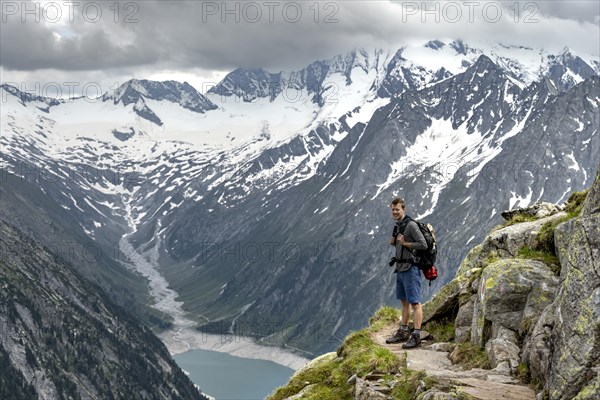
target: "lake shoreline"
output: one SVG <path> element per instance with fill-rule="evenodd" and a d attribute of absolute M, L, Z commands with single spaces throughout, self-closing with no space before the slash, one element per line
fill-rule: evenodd
<path fill-rule="evenodd" d="M 238 357 L 271 361 L 278 364 L 292 369 L 296 371 L 310 361 L 310 358 L 303 357 L 294 352 L 285 350 L 280 347 L 258 344 L 255 339 L 231 334 L 223 335 L 208 334 L 189 327 L 173 328 L 156 334 L 166 346 L 172 356 L 196 349 L 203 350 L 210 350 L 229 354 Z"/>
<path fill-rule="evenodd" d="M 130 215 L 132 231 L 122 237 L 119 243 L 120 247 L 129 254 L 129 260 L 128 267 L 148 279 L 149 293 L 154 300 L 152 307 L 173 319 L 173 326 L 169 329 L 156 334 L 166 346 L 172 356 L 196 349 L 201 350 L 211 350 L 239 357 L 271 361 L 286 367 L 297 370 L 311 360 L 298 354 L 299 352 L 284 349 L 280 347 L 258 344 L 255 339 L 232 334 L 219 335 L 204 333 L 195 329 L 196 323 L 188 317 L 183 308 L 183 302 L 177 300 L 179 295 L 176 291 L 170 288 L 169 284 L 157 267 L 159 255 L 157 250 L 160 246 L 161 238 L 155 233 L 156 246 L 151 250 L 142 256 L 128 239 L 137 230 Z M 157 219 L 157 233 L 162 225 L 161 220 Z"/>

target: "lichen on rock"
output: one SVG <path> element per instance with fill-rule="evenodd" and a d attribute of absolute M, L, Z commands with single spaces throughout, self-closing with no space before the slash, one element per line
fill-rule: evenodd
<path fill-rule="evenodd" d="M 483 271 L 480 287 L 476 301 L 480 303 L 473 316 L 473 321 L 487 320 L 497 327 L 503 327 L 522 334 L 526 334 L 528 330 L 534 326 L 535 322 L 545 307 L 552 302 L 558 281 L 549 267 L 538 261 L 518 259 L 504 259 L 490 265 Z M 484 344 L 485 340 L 482 323 L 473 323 L 471 335 L 471 342 Z"/>
<path fill-rule="evenodd" d="M 546 385 L 551 399 L 565 399 L 574 397 L 585 388 L 593 377 L 598 375 L 597 368 L 600 363 L 600 213 L 575 219 L 557 226 L 555 240 L 562 267 L 560 289 L 553 306 L 555 310 L 555 324 L 552 331 L 551 345 L 554 349 L 551 359 L 551 366 Z"/>

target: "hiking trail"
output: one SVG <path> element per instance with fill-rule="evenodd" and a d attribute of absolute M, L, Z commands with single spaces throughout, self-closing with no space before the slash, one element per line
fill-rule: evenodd
<path fill-rule="evenodd" d="M 386 338 L 392 336 L 397 328 L 392 324 L 370 335 L 375 343 L 389 350 L 395 354 L 402 360 L 406 359 L 407 367 L 415 371 L 424 370 L 429 376 L 442 383 L 447 383 L 456 388 L 457 392 L 464 393 L 480 400 L 536 400 L 536 395 L 532 388 L 519 382 L 507 371 L 495 369 L 487 370 L 477 368 L 464 371 L 461 366 L 452 364 L 449 358 L 449 351 L 439 351 L 439 346 L 434 346 L 434 342 L 428 340 L 429 334 L 423 331 L 423 340 L 419 348 L 408 350 L 402 349 L 402 343 L 392 344 L 386 344 Z"/>

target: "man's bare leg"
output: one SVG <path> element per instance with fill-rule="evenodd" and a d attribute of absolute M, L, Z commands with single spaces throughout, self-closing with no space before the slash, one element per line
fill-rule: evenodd
<path fill-rule="evenodd" d="M 418 330 L 422 329 L 421 328 L 423 316 L 422 305 L 419 303 L 415 304 L 412 304 L 412 308 L 414 309 L 414 328 Z"/>
<path fill-rule="evenodd" d="M 409 320 L 410 319 L 411 307 L 410 303 L 406 300 L 401 300 L 402 306 L 402 325 L 408 326 Z"/>

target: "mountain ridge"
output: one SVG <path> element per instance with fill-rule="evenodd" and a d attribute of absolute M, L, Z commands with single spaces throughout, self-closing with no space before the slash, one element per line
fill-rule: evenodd
<path fill-rule="evenodd" d="M 545 81 L 523 85 L 489 57 L 479 57 L 462 71 L 427 85 L 387 87 L 390 97 L 381 98 L 372 82 L 383 82 L 383 63 L 366 75 L 362 55 L 341 60 L 336 68 L 346 72 L 344 65 L 362 64 L 351 70 L 351 86 L 343 72 L 336 75 L 338 88 L 346 90 L 336 103 L 315 104 L 309 95 L 300 102 L 286 102 L 281 95 L 273 101 L 237 102 L 229 98 L 216 109 L 200 115 L 177 106 L 177 114 L 160 101 L 146 100 L 163 124 L 159 127 L 120 105 L 99 116 L 94 104 L 72 103 L 73 110 L 84 108 L 96 118 L 113 118 L 90 124 L 83 118 L 76 121 L 64 104 L 53 108 L 50 115 L 9 102 L 3 109 L 3 162 L 19 178 L 24 159 L 58 178 L 38 184 L 73 216 L 91 238 L 117 237 L 126 233 L 134 249 L 146 257 L 180 295 L 187 313 L 199 323 L 212 321 L 201 329 L 218 330 L 250 326 L 257 337 L 272 336 L 271 327 L 261 326 L 259 315 L 271 315 L 281 327 L 276 340 L 313 352 L 325 351 L 332 345 L 306 339 L 309 331 L 319 330 L 329 342 L 361 323 L 369 309 L 359 296 L 374 298 L 380 305 L 393 299 L 388 277 L 378 266 L 385 265 L 386 198 L 405 195 L 413 216 L 430 219 L 451 249 L 440 255 L 446 267 L 438 285 L 448 280 L 471 242 L 483 236 L 486 228 L 499 218 L 499 211 L 544 197 L 557 202 L 592 179 L 590 170 L 598 156 L 598 77 L 588 78 L 562 93 Z M 477 220 L 468 236 L 453 232 L 452 226 Z M 90 174 L 68 174 L 74 165 L 93 166 Z M 456 72 L 463 58 L 457 57 L 448 67 Z M 360 288 L 351 289 L 344 280 L 351 276 Z M 402 54 L 417 60 L 414 49 L 406 48 Z M 532 179 L 535 170 L 545 171 L 537 182 Z M 221 140 L 212 147 L 202 143 L 208 139 Z M 325 324 L 309 323 L 317 315 Z M 270 257 L 269 248 L 275 242 L 274 257 Z M 327 303 L 330 312 L 318 306 Z M 176 125 L 187 118 L 187 126 Z M 101 106 L 115 106 L 108 101 Z"/>

